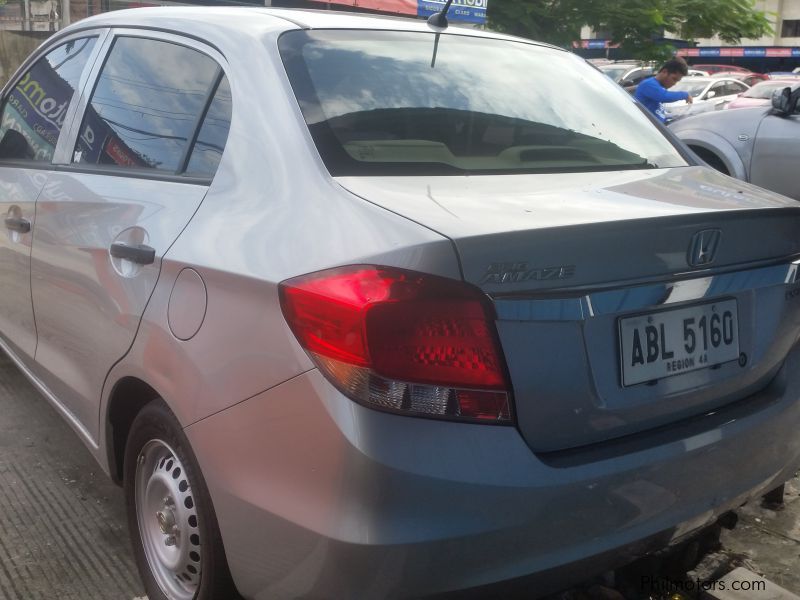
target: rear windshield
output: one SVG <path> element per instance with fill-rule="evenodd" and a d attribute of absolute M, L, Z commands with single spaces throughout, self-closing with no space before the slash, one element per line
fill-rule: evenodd
<path fill-rule="evenodd" d="M 280 53 L 309 130 L 329 171 L 335 176 L 369 175 L 480 174 L 602 171 L 682 166 L 687 163 L 623 90 L 598 71 L 571 53 L 530 44 L 456 35 L 410 32 L 345 30 L 289 31 L 280 38 Z"/>

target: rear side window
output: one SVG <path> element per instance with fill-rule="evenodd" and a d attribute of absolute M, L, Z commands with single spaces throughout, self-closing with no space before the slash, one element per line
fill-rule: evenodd
<path fill-rule="evenodd" d="M 55 48 L 37 61 L 22 77 L 8 95 L 4 103 L 0 123 L 0 159 L 27 160 L 50 162 L 60 135 L 67 111 L 96 40 L 95 36 L 72 40 Z"/>
<path fill-rule="evenodd" d="M 452 34 L 381 31 L 321 30 L 284 32 L 279 41 L 281 56 L 307 125 L 326 166 L 333 175 L 445 175 L 592 171 L 685 166 L 678 152 L 621 88 L 573 54 L 533 44 Z"/>
<path fill-rule="evenodd" d="M 73 159 L 76 163 L 179 174 L 185 172 L 197 133 L 214 126 L 203 124 L 210 106 L 214 106 L 214 122 L 220 124 L 219 110 L 212 102 L 223 74 L 219 65 L 207 55 L 188 47 L 165 41 L 135 37 L 120 37 L 115 42 L 101 71 L 80 129 Z M 230 117 L 228 121 L 214 128 L 213 142 L 221 154 L 227 135 Z M 206 160 L 198 172 L 211 177 L 216 167 L 214 160 Z M 208 135 L 204 134 L 199 143 L 207 142 Z"/>

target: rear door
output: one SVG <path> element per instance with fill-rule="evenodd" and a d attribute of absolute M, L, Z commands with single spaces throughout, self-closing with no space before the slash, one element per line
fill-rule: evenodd
<path fill-rule="evenodd" d="M 73 112 L 77 93 L 85 79 L 86 67 L 93 62 L 99 33 L 87 36 L 86 32 L 61 41 L 40 53 L 7 90 L 0 115 L 0 217 L 3 221 L 0 226 L 0 337 L 20 359 L 27 361 L 33 358 L 36 345 L 36 332 L 31 301 L 30 264 L 36 199 L 45 182 L 68 113 Z"/>
<path fill-rule="evenodd" d="M 105 43 L 104 61 L 99 60 L 92 73 L 92 85 L 81 99 L 80 114 L 70 131 L 71 143 L 57 172 L 50 175 L 39 199 L 32 257 L 32 296 L 39 337 L 35 360 L 37 375 L 84 427 L 89 437 L 97 438 L 99 400 L 106 373 L 131 345 L 142 314 L 155 285 L 163 255 L 189 221 L 205 195 L 225 143 L 230 116 L 230 94 L 220 55 L 202 44 L 176 35 L 118 29 Z M 224 133 L 206 144 L 209 119 Z"/>

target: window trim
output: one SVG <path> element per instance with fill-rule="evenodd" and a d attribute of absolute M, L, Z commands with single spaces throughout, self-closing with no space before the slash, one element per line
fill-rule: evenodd
<path fill-rule="evenodd" d="M 102 46 L 102 56 L 95 61 L 76 107 L 76 113 L 70 125 L 69 135 L 60 137 L 68 139 L 66 153 L 57 157 L 61 160 L 52 162 L 56 171 L 81 173 L 164 181 L 189 183 L 210 185 L 213 178 L 200 178 L 179 173 L 155 170 L 144 170 L 108 165 L 91 165 L 72 162 L 73 154 L 84 117 L 89 106 L 101 73 L 116 39 L 123 37 L 134 37 L 176 44 L 197 51 L 213 60 L 218 68 L 210 88 L 210 92 L 202 113 L 203 117 L 196 121 L 187 148 L 192 148 L 202 126 L 203 121 L 222 77 L 228 77 L 232 90 L 231 104 L 233 108 L 233 85 L 228 64 L 225 58 L 217 49 L 194 38 L 155 29 L 122 27 L 109 29 Z"/>
<path fill-rule="evenodd" d="M 90 79 L 90 75 L 101 53 L 101 49 L 109 33 L 107 28 L 92 28 L 59 37 L 42 46 L 35 51 L 22 63 L 3 87 L 0 93 L 0 116 L 5 108 L 9 95 L 21 79 L 33 66 L 38 61 L 57 48 L 73 40 L 85 39 L 93 37 L 97 38 L 70 101 L 58 141 L 54 149 L 51 161 L 39 161 L 28 159 L 0 159 L 0 167 L 8 167 L 32 169 L 45 169 L 50 168 L 56 163 L 60 148 L 69 136 L 73 121 L 84 89 Z"/>

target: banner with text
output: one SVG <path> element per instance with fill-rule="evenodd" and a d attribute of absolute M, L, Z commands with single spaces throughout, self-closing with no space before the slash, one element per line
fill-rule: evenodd
<path fill-rule="evenodd" d="M 316 2 L 348 6 L 399 14 L 427 17 L 441 10 L 445 4 L 445 0 L 337 0 L 330 2 L 326 0 L 310 0 Z M 454 0 L 448 12 L 448 18 L 455 21 L 478 23 L 482 24 L 486 22 L 486 16 L 488 0 Z"/>

